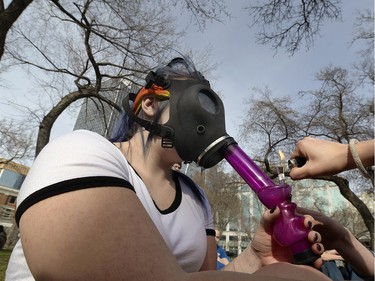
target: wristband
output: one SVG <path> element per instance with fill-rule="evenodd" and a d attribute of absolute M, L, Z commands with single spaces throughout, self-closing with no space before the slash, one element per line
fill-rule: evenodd
<path fill-rule="evenodd" d="M 362 163 L 355 147 L 355 144 L 359 141 L 355 139 L 351 139 L 349 142 L 349 148 L 352 156 L 357 167 L 363 176 L 367 178 L 372 179 L 373 177 L 374 176 L 370 174 L 363 165 Z"/>

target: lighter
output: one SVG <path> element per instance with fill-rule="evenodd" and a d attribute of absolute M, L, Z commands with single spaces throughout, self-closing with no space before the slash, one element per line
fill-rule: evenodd
<path fill-rule="evenodd" d="M 301 167 L 305 165 L 307 160 L 305 159 L 307 158 L 297 157 L 296 158 L 290 159 L 288 161 L 288 165 L 289 169 L 291 169 L 295 167 Z"/>

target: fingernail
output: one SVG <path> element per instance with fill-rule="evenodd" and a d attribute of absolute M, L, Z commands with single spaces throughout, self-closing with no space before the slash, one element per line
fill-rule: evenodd
<path fill-rule="evenodd" d="M 321 248 L 320 244 L 317 244 L 317 250 L 320 252 L 322 248 Z"/>
<path fill-rule="evenodd" d="M 309 228 L 312 228 L 313 224 L 311 221 L 308 221 L 308 224 Z"/>
<path fill-rule="evenodd" d="M 270 209 L 270 212 L 271 214 L 275 211 L 276 207 L 275 205 L 274 207 Z"/>
<path fill-rule="evenodd" d="M 314 241 L 318 241 L 318 237 L 317 232 L 316 234 L 315 232 Z"/>

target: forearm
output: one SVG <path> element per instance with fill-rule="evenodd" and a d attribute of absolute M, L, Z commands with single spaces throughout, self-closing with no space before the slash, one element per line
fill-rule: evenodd
<path fill-rule="evenodd" d="M 374 277 L 374 258 L 373 254 L 348 231 L 348 235 L 346 235 L 345 241 L 342 241 L 336 249 L 339 254 L 343 257 L 345 261 L 349 263 L 355 271 L 358 274 L 363 277 L 369 278 L 372 280 Z"/>
<path fill-rule="evenodd" d="M 317 281 L 319 280 L 324 281 L 328 281 L 332 279 L 330 279 L 322 273 L 314 268 L 309 266 L 301 266 L 283 262 L 279 262 L 264 266 L 261 265 L 261 263 L 251 247 L 248 247 L 242 254 L 235 259 L 229 264 L 224 267 L 221 271 L 234 271 L 244 273 L 251 273 L 248 280 L 255 280 L 259 281 L 264 280 L 270 281 L 283 280 Z"/>
<path fill-rule="evenodd" d="M 319 271 L 311 267 L 305 266 L 297 266 L 292 264 L 286 263 L 276 263 L 262 268 L 256 272 L 252 274 L 238 273 L 226 271 L 227 272 L 219 271 L 207 271 L 196 273 L 190 273 L 177 280 L 186 281 L 219 281 L 223 280 L 228 281 L 228 280 L 245 281 L 332 281 L 332 280 Z"/>
<path fill-rule="evenodd" d="M 252 273 L 258 270 L 262 267 L 261 263 L 259 259 L 251 246 L 250 246 L 231 262 L 222 269 L 222 271 L 233 271 L 247 273 Z"/>
<path fill-rule="evenodd" d="M 332 151 L 335 151 L 335 153 L 331 152 L 335 160 L 336 161 L 328 164 L 332 166 L 330 168 L 326 167 L 327 170 L 331 169 L 336 172 L 346 171 L 357 168 L 357 166 L 355 162 L 352 154 L 349 147 L 349 144 L 334 143 L 334 147 L 332 147 Z M 364 167 L 369 167 L 374 165 L 374 140 L 367 140 L 354 144 L 356 150 L 361 161 Z"/>

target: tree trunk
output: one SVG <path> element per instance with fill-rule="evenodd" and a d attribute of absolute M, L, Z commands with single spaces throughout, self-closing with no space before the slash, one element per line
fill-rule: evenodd
<path fill-rule="evenodd" d="M 38 134 L 36 147 L 35 152 L 35 158 L 49 141 L 51 132 L 53 125 L 57 119 L 65 110 L 69 106 L 74 102 L 80 99 L 90 97 L 94 97 L 103 102 L 108 104 L 116 109 L 120 111 L 121 109 L 116 103 L 105 97 L 100 95 L 96 89 L 96 87 L 92 87 L 91 89 L 87 88 L 72 92 L 62 98 L 48 113 L 43 119 L 39 126 L 39 130 Z"/>
<path fill-rule="evenodd" d="M 4 52 L 6 37 L 8 32 L 12 26 L 16 21 L 22 13 L 33 0 L 13 0 L 5 10 L 3 5 L 0 9 L 0 61 L 2 57 Z"/>
<path fill-rule="evenodd" d="M 336 176 L 327 176 L 325 177 L 320 177 L 319 179 L 331 181 L 335 183 L 338 187 L 342 196 L 346 198 L 358 211 L 362 218 L 370 234 L 371 244 L 371 249 L 374 249 L 374 218 L 371 212 L 364 202 L 355 195 L 352 191 L 349 186 L 349 181 L 344 178 Z"/>
<path fill-rule="evenodd" d="M 69 105 L 82 97 L 78 92 L 73 92 L 63 97 L 57 105 L 53 107 L 43 119 L 40 124 L 38 133 L 37 142 L 35 150 L 35 157 L 37 157 L 40 152 L 49 141 L 52 128 L 53 124 Z"/>

